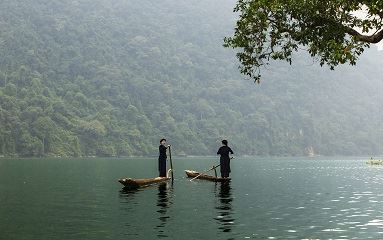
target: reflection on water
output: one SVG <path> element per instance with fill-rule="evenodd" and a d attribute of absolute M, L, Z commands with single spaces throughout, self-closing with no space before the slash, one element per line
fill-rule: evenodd
<path fill-rule="evenodd" d="M 172 186 L 167 183 L 162 183 L 158 185 L 157 203 L 158 209 L 156 212 L 159 213 L 159 224 L 155 227 L 158 231 L 157 237 L 162 238 L 164 238 L 169 237 L 165 234 L 165 230 L 166 224 L 167 222 L 170 217 L 168 213 L 168 209 L 171 205 L 172 203 L 171 199 L 172 193 Z"/>
<path fill-rule="evenodd" d="M 125 188 L 119 191 L 122 203 L 128 203 L 120 205 L 123 215 L 127 217 L 123 221 L 127 231 L 124 235 L 135 238 L 141 235 L 149 234 L 150 231 L 148 227 L 153 224 L 152 230 L 154 230 L 153 234 L 155 234 L 157 238 L 165 238 L 169 237 L 167 225 L 168 220 L 170 219 L 169 208 L 172 204 L 173 186 L 171 183 L 161 183 L 157 185 L 152 185 L 142 188 L 135 189 Z M 143 206 L 148 203 L 146 200 L 155 198 L 155 201 L 149 205 Z M 141 220 L 149 215 L 148 214 L 155 218 L 150 219 L 146 219 L 144 224 Z M 154 217 L 154 213 L 157 213 L 158 217 Z M 142 212 L 149 211 L 146 213 Z"/>
<path fill-rule="evenodd" d="M 127 201 L 129 201 L 134 199 L 136 194 L 141 190 L 139 189 L 134 189 L 125 187 L 123 188 L 119 191 L 120 195 L 120 198 L 125 199 Z"/>
<path fill-rule="evenodd" d="M 143 175 L 151 175 L 146 169 L 150 159 L 146 162 L 141 159 L 120 162 L 98 159 L 79 161 L 61 161 L 41 159 L 11 160 L 2 163 L 0 170 L 0 217 L 1 239 L 55 240 L 68 239 L 80 240 L 109 239 L 135 239 L 140 240 L 164 238 L 189 240 L 200 239 L 346 239 L 383 239 L 383 166 L 372 167 L 359 160 L 315 160 L 273 159 L 263 161 L 249 158 L 241 160 L 233 171 L 234 181 L 228 184 L 216 184 L 204 180 L 191 182 L 183 177 L 184 172 L 178 171 L 174 189 L 169 185 L 153 185 L 135 190 L 121 189 L 121 185 L 115 182 L 116 178 L 127 175 L 131 176 L 138 171 Z M 181 169 L 186 169 L 196 162 L 194 167 L 206 165 L 206 159 L 180 160 L 177 166 Z M 127 164 L 132 167 L 127 174 L 125 168 Z M 110 169 L 101 174 L 99 169 Z"/>
<path fill-rule="evenodd" d="M 218 202 L 216 207 L 215 207 L 218 211 L 218 216 L 214 218 L 218 221 L 219 225 L 220 223 L 219 229 L 224 232 L 231 232 L 234 223 L 234 219 L 232 216 L 232 209 L 233 199 L 231 191 L 231 187 L 230 182 L 222 182 L 224 183 L 220 183 L 216 184 L 216 188 L 218 184 L 219 189 L 218 194 L 216 191 L 216 195 L 218 198 Z"/>
<path fill-rule="evenodd" d="M 126 187 L 122 188 L 120 191 L 120 195 L 125 197 L 129 197 L 127 198 L 133 197 L 138 191 L 139 193 L 139 189 L 130 188 Z"/>
<path fill-rule="evenodd" d="M 122 223 L 124 227 L 124 229 L 135 229 L 137 226 L 133 220 L 135 220 L 130 216 L 134 215 L 134 211 L 138 208 L 139 208 L 139 200 L 137 200 L 139 194 L 138 193 L 142 190 L 138 189 L 135 189 L 123 187 L 119 192 L 119 196 L 122 201 L 120 202 L 125 203 L 129 203 L 127 204 L 120 205 L 122 212 L 127 213 L 129 214 L 123 219 Z M 130 230 L 131 231 L 127 231 L 126 235 L 130 237 L 133 237 L 137 238 L 139 235 L 136 231 L 132 231 Z"/>

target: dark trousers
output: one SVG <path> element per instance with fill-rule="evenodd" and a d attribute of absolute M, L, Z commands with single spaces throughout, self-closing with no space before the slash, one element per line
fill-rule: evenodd
<path fill-rule="evenodd" d="M 159 158 L 158 160 L 159 172 L 159 176 L 162 177 L 166 177 L 166 158 Z"/>
<path fill-rule="evenodd" d="M 224 178 L 228 178 L 231 171 L 230 166 L 230 158 L 221 158 L 220 161 L 220 165 L 221 177 Z"/>

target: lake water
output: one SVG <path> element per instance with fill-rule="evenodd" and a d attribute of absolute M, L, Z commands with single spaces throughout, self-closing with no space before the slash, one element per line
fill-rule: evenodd
<path fill-rule="evenodd" d="M 27 159 L 12 160 L 0 159 L 0 239 L 16 240 L 95 239 L 200 239 L 383 239 L 383 168 L 379 166 L 369 166 L 360 158 L 339 159 L 335 158 L 306 159 L 302 158 L 237 158 L 232 161 L 232 181 L 228 184 L 221 184 L 200 180 L 191 182 L 184 177 L 184 169 L 204 170 L 217 162 L 217 158 L 173 158 L 175 179 L 174 184 L 155 185 L 136 191 L 123 191 L 122 186 L 116 180 L 122 177 L 151 177 L 157 174 L 157 159 L 141 158 L 137 159 Z"/>

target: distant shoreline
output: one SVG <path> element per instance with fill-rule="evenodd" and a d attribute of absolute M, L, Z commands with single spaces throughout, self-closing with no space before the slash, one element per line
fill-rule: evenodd
<path fill-rule="evenodd" d="M 343 160 L 349 158 L 355 160 L 355 159 L 366 160 L 370 160 L 372 156 L 374 160 L 375 159 L 382 159 L 383 155 L 372 155 L 374 156 L 368 155 L 356 156 L 342 155 L 338 155 L 330 156 L 320 155 L 312 157 L 310 156 L 268 156 L 246 155 L 240 155 L 234 157 L 241 158 L 248 158 L 267 159 L 271 158 L 274 159 L 293 158 L 300 159 L 304 158 L 305 159 L 310 159 L 314 161 L 319 160 L 325 160 L 329 158 L 339 158 Z M 90 156 L 72 157 L 68 156 L 64 157 L 54 156 L 32 157 L 12 156 L 5 156 L 1 155 L 0 160 L 5 159 L 15 159 L 13 160 L 22 159 L 76 159 L 80 160 L 84 159 L 141 159 L 154 158 L 158 158 L 158 155 L 146 156 Z M 193 155 L 181 156 L 173 155 L 172 159 L 177 158 L 187 159 L 200 158 L 219 158 L 219 156 L 213 155 Z"/>

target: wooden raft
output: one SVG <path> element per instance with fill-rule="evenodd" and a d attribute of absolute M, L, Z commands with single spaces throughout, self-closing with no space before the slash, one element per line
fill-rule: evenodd
<path fill-rule="evenodd" d="M 128 188 L 137 188 L 147 186 L 153 184 L 164 182 L 165 182 L 171 179 L 170 175 L 172 172 L 172 170 L 170 168 L 167 173 L 167 177 L 146 178 L 142 179 L 126 178 L 119 179 L 118 182 Z"/>
<path fill-rule="evenodd" d="M 212 176 L 210 175 L 202 174 L 196 179 L 201 179 L 216 182 L 226 182 L 231 180 L 231 178 L 224 178 Z M 185 170 L 186 175 L 190 178 L 194 178 L 200 174 L 201 173 L 191 170 Z"/>
<path fill-rule="evenodd" d="M 167 177 L 155 177 L 157 178 L 153 178 L 137 179 L 127 178 L 119 179 L 118 182 L 119 182 L 126 187 L 133 188 L 137 188 L 141 187 L 146 186 L 157 183 L 165 182 L 171 179 Z"/>

